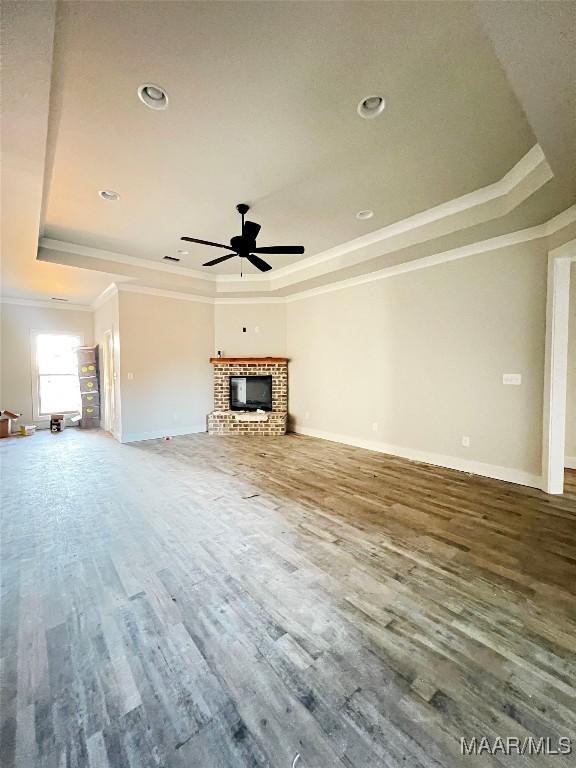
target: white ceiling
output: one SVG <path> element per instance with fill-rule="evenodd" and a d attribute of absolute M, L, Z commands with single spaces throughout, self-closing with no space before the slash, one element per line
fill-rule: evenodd
<path fill-rule="evenodd" d="M 4 295 L 46 296 L 65 293 L 78 302 L 95 297 L 115 274 L 140 283 L 144 278 L 132 258 L 160 265 L 158 281 L 179 279 L 202 293 L 202 275 L 237 275 L 237 258 L 209 270 L 200 265 L 224 251 L 179 242 L 182 233 L 225 243 L 240 230 L 235 203 L 247 202 L 254 206 L 249 216 L 263 225 L 258 244 L 304 244 L 306 256 L 269 256 L 276 272 L 302 259 L 303 270 L 314 256 L 501 180 L 538 141 L 472 4 L 435 2 L 58 2 L 53 36 L 53 2 L 40 3 L 3 2 L 7 23 L 4 83 L 6 94 L 3 125 L 3 183 L 16 210 L 4 229 Z M 573 200 L 557 180 L 541 175 L 537 205 L 516 201 L 515 223 L 546 217 Z M 163 113 L 147 109 L 136 97 L 137 86 L 151 80 L 167 89 L 171 105 Z M 388 109 L 376 120 L 361 120 L 355 112 L 359 99 L 372 94 L 385 95 Z M 38 234 L 63 243 L 66 250 L 41 251 L 42 262 L 35 261 Z M 191 253 L 171 272 L 161 258 L 184 246 Z M 98 189 L 116 189 L 122 196 L 119 202 L 104 202 L 97 196 Z M 366 207 L 375 210 L 374 218 L 360 223 L 353 214 Z M 19 221 L 19 236 L 14 235 L 14 215 Z M 493 215 L 505 221 L 508 208 Z"/>

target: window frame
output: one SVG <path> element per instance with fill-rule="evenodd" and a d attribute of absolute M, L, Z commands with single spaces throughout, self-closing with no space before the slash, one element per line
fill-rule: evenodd
<path fill-rule="evenodd" d="M 37 351 L 37 338 L 41 335 L 53 335 L 74 336 L 79 339 L 79 346 L 84 346 L 84 334 L 82 331 L 72 330 L 31 329 L 30 333 L 31 369 L 32 404 L 33 420 L 41 422 L 49 421 L 51 414 L 40 414 L 40 373 L 38 368 Z M 60 411 L 63 415 L 68 416 L 76 415 L 81 412 L 78 409 L 70 411 Z M 57 374 L 45 374 L 48 375 L 59 375 Z M 62 375 L 71 375 L 69 374 L 59 374 Z"/>

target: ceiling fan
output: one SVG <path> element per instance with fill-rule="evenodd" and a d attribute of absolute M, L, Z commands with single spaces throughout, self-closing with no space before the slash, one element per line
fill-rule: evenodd
<path fill-rule="evenodd" d="M 242 217 L 242 234 L 231 238 L 230 245 L 184 236 L 181 240 L 235 251 L 214 259 L 203 264 L 203 266 L 212 266 L 237 256 L 245 258 L 262 272 L 272 269 L 270 265 L 256 254 L 304 254 L 304 246 L 273 246 L 257 247 L 255 242 L 262 225 L 249 221 L 245 221 L 245 215 L 249 209 L 248 204 L 239 204 L 235 207 Z"/>

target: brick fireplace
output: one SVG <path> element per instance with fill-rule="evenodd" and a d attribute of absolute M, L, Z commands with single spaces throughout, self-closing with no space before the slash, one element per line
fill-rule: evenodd
<path fill-rule="evenodd" d="M 215 435 L 254 435 L 277 436 L 286 434 L 288 410 L 288 359 L 275 357 L 255 358 L 210 358 L 214 371 L 214 411 L 208 415 L 208 433 Z M 230 410 L 230 377 L 272 376 L 272 410 L 264 413 Z"/>

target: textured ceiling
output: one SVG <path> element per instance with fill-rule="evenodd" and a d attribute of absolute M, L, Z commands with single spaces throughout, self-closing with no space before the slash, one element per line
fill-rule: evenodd
<path fill-rule="evenodd" d="M 541 181 L 509 207 L 456 228 L 434 233 L 417 252 L 461 244 L 543 222 L 574 202 L 575 193 L 566 173 L 566 87 L 562 86 L 563 110 L 553 110 L 548 92 L 539 98 L 547 69 L 558 82 L 570 81 L 571 64 L 565 47 L 555 44 L 559 25 L 565 24 L 565 4 L 546 3 L 547 13 L 516 25 L 510 3 L 494 2 L 478 16 L 475 3 L 431 2 L 116 2 L 3 2 L 2 228 L 4 295 L 44 298 L 62 294 L 76 301 L 90 301 L 113 279 L 203 293 L 213 293 L 215 284 L 203 279 L 238 275 L 238 259 L 208 270 L 201 263 L 224 252 L 179 242 L 182 234 L 224 242 L 239 232 L 238 201 L 252 204 L 251 218 L 263 224 L 258 244 L 304 244 L 305 256 L 269 256 L 275 275 L 302 259 L 300 280 L 317 284 L 404 258 L 404 251 L 376 253 L 376 244 L 363 264 L 343 255 L 334 274 L 306 271 L 307 259 L 501 180 L 539 141 L 557 176 Z M 162 112 L 149 110 L 137 99 L 137 87 L 144 82 L 159 82 L 169 92 L 170 108 Z M 504 28 L 531 41 L 541 28 L 538 75 L 532 75 L 525 45 L 505 46 Z M 380 118 L 362 121 L 355 112 L 359 100 L 374 93 L 386 96 L 387 108 Z M 190 252 L 173 271 L 161 258 L 183 247 Z M 62 242 L 67 251 L 38 248 L 39 235 Z M 117 203 L 103 202 L 96 192 L 115 188 L 122 197 Z M 368 207 L 376 212 L 372 220 L 357 221 L 354 213 Z M 90 258 L 90 249 L 98 249 L 100 258 Z M 253 290 L 245 277 L 242 290 Z M 141 267 L 158 263 L 158 271 Z M 267 291 L 263 281 L 253 289 Z"/>
<path fill-rule="evenodd" d="M 45 227 L 46 236 L 155 260 L 176 253 L 182 233 L 226 243 L 239 229 L 235 203 L 245 201 L 254 205 L 250 215 L 263 225 L 259 244 L 304 243 L 307 256 L 498 180 L 536 141 L 472 8 L 466 4 L 410 3 L 239 3 L 235 2 L 89 3 L 63 3 L 58 14 L 49 153 L 52 161 Z M 150 111 L 136 98 L 137 86 L 149 80 L 167 88 L 171 104 L 165 112 Z M 382 117 L 364 121 L 355 113 L 358 100 L 373 93 L 385 95 L 388 106 Z M 182 263 L 196 269 L 215 253 L 193 244 Z M 118 203 L 105 203 L 96 196 L 99 189 L 116 189 L 122 196 Z M 357 222 L 355 212 L 367 208 L 376 211 L 373 220 Z M 274 267 L 294 262 L 295 256 L 271 256 Z M 236 260 L 218 266 L 213 272 L 238 272 Z"/>

